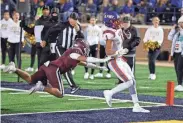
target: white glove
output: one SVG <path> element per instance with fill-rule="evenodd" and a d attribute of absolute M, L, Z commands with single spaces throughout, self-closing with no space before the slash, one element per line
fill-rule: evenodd
<path fill-rule="evenodd" d="M 122 48 L 117 51 L 116 52 L 117 54 L 121 56 L 128 53 L 130 51 L 126 48 L 122 49 L 124 48 Z"/>
<path fill-rule="evenodd" d="M 99 68 L 101 70 L 108 71 L 108 68 L 104 66 Z"/>
<path fill-rule="evenodd" d="M 109 56 L 107 58 L 106 56 L 103 60 L 105 61 L 103 62 L 106 62 L 112 59 L 112 58 L 113 57 Z"/>

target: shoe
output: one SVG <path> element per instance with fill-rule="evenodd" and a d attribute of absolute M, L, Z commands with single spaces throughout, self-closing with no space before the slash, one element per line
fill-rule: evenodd
<path fill-rule="evenodd" d="M 89 77 L 89 73 L 88 72 L 84 74 L 84 79 L 88 79 Z"/>
<path fill-rule="evenodd" d="M 143 108 L 138 104 L 135 104 L 132 110 L 134 112 L 149 113 L 150 111 Z"/>
<path fill-rule="evenodd" d="M 81 88 L 79 87 L 73 87 L 71 90 L 71 94 L 73 94 Z"/>
<path fill-rule="evenodd" d="M 111 78 L 111 74 L 109 73 L 107 73 L 106 76 L 106 78 L 110 79 Z"/>
<path fill-rule="evenodd" d="M 148 78 L 149 79 L 151 79 L 152 74 L 150 74 Z"/>
<path fill-rule="evenodd" d="M 24 70 L 28 72 L 33 72 L 34 70 L 35 69 L 30 67 Z"/>
<path fill-rule="evenodd" d="M 0 69 L 2 69 L 2 71 L 5 67 L 5 65 L 3 63 L 1 66 L 0 64 Z"/>
<path fill-rule="evenodd" d="M 103 74 L 102 73 L 98 73 L 94 75 L 94 77 L 99 78 L 103 78 Z"/>
<path fill-rule="evenodd" d="M 92 80 L 94 79 L 94 75 L 92 73 L 92 76 L 91 74 L 89 78 Z"/>
<path fill-rule="evenodd" d="M 181 85 L 177 85 L 174 90 L 177 91 L 182 92 L 183 90 L 183 86 Z"/>
<path fill-rule="evenodd" d="M 155 80 L 156 79 L 156 75 L 154 74 L 151 75 L 151 80 Z"/>
<path fill-rule="evenodd" d="M 112 107 L 112 94 L 110 90 L 105 90 L 103 93 L 106 100 L 106 104 L 107 103 L 109 107 Z"/>
<path fill-rule="evenodd" d="M 44 87 L 41 81 L 38 81 L 35 86 L 30 89 L 30 94 L 28 95 L 32 95 L 31 94 L 36 92 L 37 91 L 43 91 L 44 89 Z"/>
<path fill-rule="evenodd" d="M 3 70 L 5 72 L 7 72 L 12 73 L 16 71 L 16 68 L 14 62 L 10 62 Z"/>
<path fill-rule="evenodd" d="M 71 72 L 72 75 L 75 75 L 75 71 L 73 69 Z"/>

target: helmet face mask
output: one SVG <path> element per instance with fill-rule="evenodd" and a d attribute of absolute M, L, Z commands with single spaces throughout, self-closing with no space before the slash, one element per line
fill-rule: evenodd
<path fill-rule="evenodd" d="M 106 12 L 104 15 L 104 24 L 108 27 L 115 29 L 119 29 L 121 24 L 121 21 L 120 21 L 118 13 L 113 11 L 109 11 L 111 12 Z"/>
<path fill-rule="evenodd" d="M 89 47 L 89 43 L 88 42 L 83 40 L 84 39 L 76 39 L 74 45 L 72 46 L 80 49 L 81 49 L 81 50 L 85 56 L 88 56 L 90 51 Z"/>

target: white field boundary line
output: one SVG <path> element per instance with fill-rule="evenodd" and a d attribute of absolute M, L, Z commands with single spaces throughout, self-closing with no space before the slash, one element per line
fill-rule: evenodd
<path fill-rule="evenodd" d="M 65 94 L 65 96 L 78 97 L 88 98 L 95 99 L 99 99 L 104 100 L 106 99 L 102 97 L 90 96 L 76 95 L 69 94 Z M 5 90 L 9 90 L 16 91 L 25 92 L 29 93 L 31 91 L 27 90 L 18 89 L 6 88 L 0 88 L 0 91 Z M 139 101 L 139 103 L 152 104 L 160 105 L 164 106 L 166 104 L 164 103 L 150 102 L 143 101 Z M 111 99 L 115 101 L 120 101 L 124 102 L 124 101 L 128 102 L 132 102 L 132 100 L 127 100 L 115 99 Z M 53 96 L 48 94 L 49 93 L 43 92 L 37 92 L 35 93 L 46 94 L 47 94 L 47 97 L 50 96 L 50 97 Z M 173 106 L 183 107 L 183 105 L 175 105 Z M 43 96 L 45 95 L 41 95 Z"/>
<path fill-rule="evenodd" d="M 134 107 L 116 107 L 114 108 L 101 108 L 87 109 L 73 110 L 69 110 L 57 111 L 43 112 L 38 112 L 26 113 L 22 113 L 8 114 L 4 114 L 0 115 L 0 116 L 4 117 L 2 116 L 13 116 L 20 115 L 18 116 L 23 115 L 27 115 L 42 114 L 46 114 L 50 113 L 48 114 L 55 113 L 62 113 L 75 112 L 79 112 L 94 111 L 101 111 L 110 110 L 125 109 L 131 109 Z M 162 107 L 162 105 L 157 105 L 153 106 L 140 106 L 143 107 L 147 107 L 145 108 L 149 107 L 147 108 L 154 107 Z"/>
<path fill-rule="evenodd" d="M 105 98 L 103 97 L 90 96 L 76 95 L 69 94 L 65 94 L 64 96 L 79 97 L 85 98 L 89 98 L 96 99 L 105 100 Z M 19 91 L 25 93 L 26 91 L 28 95 L 30 92 L 29 90 L 16 89 L 8 88 L 1 88 L 1 90 L 6 90 Z M 160 105 L 164 105 L 164 103 L 160 103 L 152 102 L 139 101 L 139 103 L 153 104 Z M 117 99 L 113 99 L 111 100 L 118 101 L 123 101 L 121 102 L 125 101 L 128 102 L 132 102 L 132 100 L 125 100 Z M 49 93 L 43 92 L 35 92 L 38 93 L 43 94 L 47 94 Z M 53 97 L 55 96 L 49 95 L 45 95 L 46 97 Z M 44 95 L 40 95 L 43 97 Z"/>

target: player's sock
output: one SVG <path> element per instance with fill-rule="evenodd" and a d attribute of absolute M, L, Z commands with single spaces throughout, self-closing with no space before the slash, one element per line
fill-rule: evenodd
<path fill-rule="evenodd" d="M 129 92 L 132 98 L 132 100 L 134 104 L 134 105 L 138 103 L 139 100 L 138 100 L 136 88 L 136 82 L 134 78 L 133 80 L 133 85 L 129 87 Z"/>
<path fill-rule="evenodd" d="M 133 85 L 133 82 L 134 81 L 130 80 L 129 81 L 122 83 L 118 85 L 114 88 L 111 90 L 112 94 L 112 95 L 124 90 L 128 88 Z"/>

